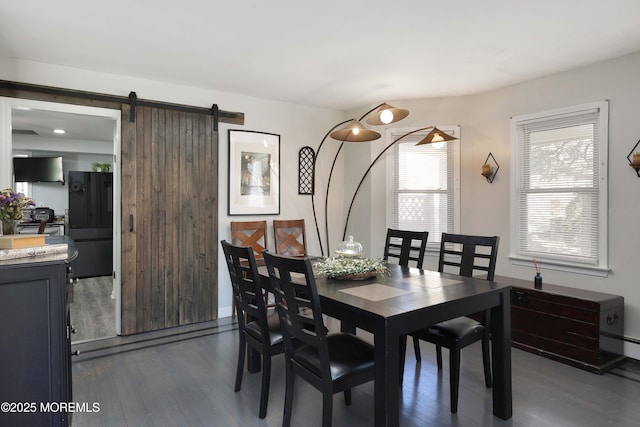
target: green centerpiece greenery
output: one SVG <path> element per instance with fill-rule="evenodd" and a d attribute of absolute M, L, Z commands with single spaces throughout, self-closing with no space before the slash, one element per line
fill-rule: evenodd
<path fill-rule="evenodd" d="M 385 261 L 378 259 L 343 257 L 333 257 L 331 258 L 326 258 L 314 264 L 314 270 L 316 274 L 325 274 L 330 278 L 361 278 L 370 277 L 379 274 L 383 274 L 387 272 Z"/>

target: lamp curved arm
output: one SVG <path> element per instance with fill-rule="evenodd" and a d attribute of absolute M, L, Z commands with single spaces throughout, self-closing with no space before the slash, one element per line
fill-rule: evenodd
<path fill-rule="evenodd" d="M 403 139 L 415 133 L 423 131 L 430 130 L 435 128 L 435 126 L 431 126 L 423 128 L 417 129 L 404 134 L 396 139 L 384 148 L 372 162 L 366 170 L 359 183 L 355 191 L 349 206 L 348 212 L 345 220 L 345 224 L 342 238 L 344 240 L 346 235 L 349 219 L 355 199 L 364 181 L 368 175 L 372 168 L 376 163 L 383 155 L 390 148 Z"/>
<path fill-rule="evenodd" d="M 328 198 L 330 185 L 333 171 L 339 155 L 345 142 L 343 140 L 333 160 L 328 179 L 325 195 L 325 234 L 327 250 L 327 254 L 329 254 L 329 246 L 328 209 Z M 337 128 L 353 120 L 354 119 L 349 119 L 335 125 L 326 133 L 318 147 L 314 161 L 313 170 L 313 176 L 315 177 L 317 158 L 324 143 L 330 134 Z M 317 215 L 315 207 L 315 187 L 312 196 L 312 208 L 316 230 L 322 256 L 324 256 L 324 251 L 322 241 L 318 224 Z M 372 112 L 384 105 L 384 103 L 380 103 L 380 104 L 372 108 L 363 114 L 358 120 L 361 121 Z M 315 185 L 315 178 L 314 180 L 314 187 Z"/>
<path fill-rule="evenodd" d="M 342 142 L 339 147 L 333 160 L 328 179 L 327 184 L 325 195 L 325 207 L 324 211 L 325 217 L 325 234 L 327 245 L 327 254 L 330 255 L 329 235 L 328 212 L 328 200 L 329 192 L 332 176 L 333 171 L 339 155 L 344 145 L 344 142 Z"/>
<path fill-rule="evenodd" d="M 323 145 L 326 140 L 332 131 L 341 126 L 347 123 L 353 119 L 348 119 L 333 126 L 325 135 L 321 141 L 315 153 L 312 172 L 314 178 L 313 183 L 314 187 L 312 193 L 311 202 L 312 200 L 312 207 L 314 222 L 319 243 L 322 256 L 324 256 L 324 251 L 320 232 L 319 228 L 318 223 L 315 205 L 315 199 L 316 167 L 318 156 Z M 326 200 L 325 205 L 326 207 Z"/>

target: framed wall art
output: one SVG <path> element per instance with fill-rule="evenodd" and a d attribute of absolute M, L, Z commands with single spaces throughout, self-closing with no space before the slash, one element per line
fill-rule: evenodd
<path fill-rule="evenodd" d="M 229 129 L 228 134 L 229 147 L 228 208 L 228 215 L 278 215 L 280 211 L 280 176 L 279 172 L 280 154 L 280 135 L 253 131 L 237 130 Z"/>

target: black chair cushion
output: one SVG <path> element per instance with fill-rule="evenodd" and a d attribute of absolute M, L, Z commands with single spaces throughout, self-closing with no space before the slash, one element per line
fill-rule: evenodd
<path fill-rule="evenodd" d="M 429 328 L 429 332 L 439 334 L 439 335 L 452 337 L 458 339 L 462 339 L 473 334 L 482 334 L 484 330 L 484 326 L 471 318 L 463 316 L 436 324 Z"/>
<path fill-rule="evenodd" d="M 356 375 L 373 368 L 374 364 L 374 350 L 373 345 L 351 334 L 343 333 L 337 333 L 326 336 L 329 350 L 330 366 L 331 374 L 334 381 L 341 379 L 346 375 Z M 320 357 L 315 348 L 307 345 L 303 345 L 294 352 L 293 360 L 318 376 L 321 376 L 320 361 Z"/>
<path fill-rule="evenodd" d="M 276 312 L 272 311 L 267 315 L 267 320 L 269 332 L 269 341 L 272 346 L 283 342 L 283 336 L 279 318 Z M 252 321 L 247 323 L 245 327 L 247 333 L 253 337 L 261 342 L 263 342 L 262 334 L 259 326 L 256 321 Z"/>

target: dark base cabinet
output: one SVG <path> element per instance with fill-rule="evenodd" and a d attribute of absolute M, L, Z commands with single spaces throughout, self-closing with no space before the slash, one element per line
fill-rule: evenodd
<path fill-rule="evenodd" d="M 72 401 L 71 380 L 71 361 L 67 296 L 67 263 L 62 261 L 9 265 L 5 261 L 0 266 L 0 352 L 0 402 L 4 405 L 0 414 L 0 426 L 66 426 L 70 424 L 69 416 L 64 409 L 64 404 Z"/>
<path fill-rule="evenodd" d="M 624 333 L 624 297 L 614 295 L 543 283 L 541 289 L 536 289 L 532 281 L 495 276 L 495 282 L 512 284 L 511 297 L 512 345 L 517 348 L 593 372 L 602 373 L 618 365 L 624 361 L 621 337 Z M 607 337 L 612 337 L 611 344 L 620 347 L 603 349 L 602 340 Z"/>
<path fill-rule="evenodd" d="M 78 256 L 73 262 L 73 271 L 71 275 L 72 278 L 81 278 L 107 276 L 113 275 L 113 227 L 103 227 L 101 228 L 72 228 L 68 229 L 68 236 L 74 240 L 76 249 L 78 250 Z"/>

